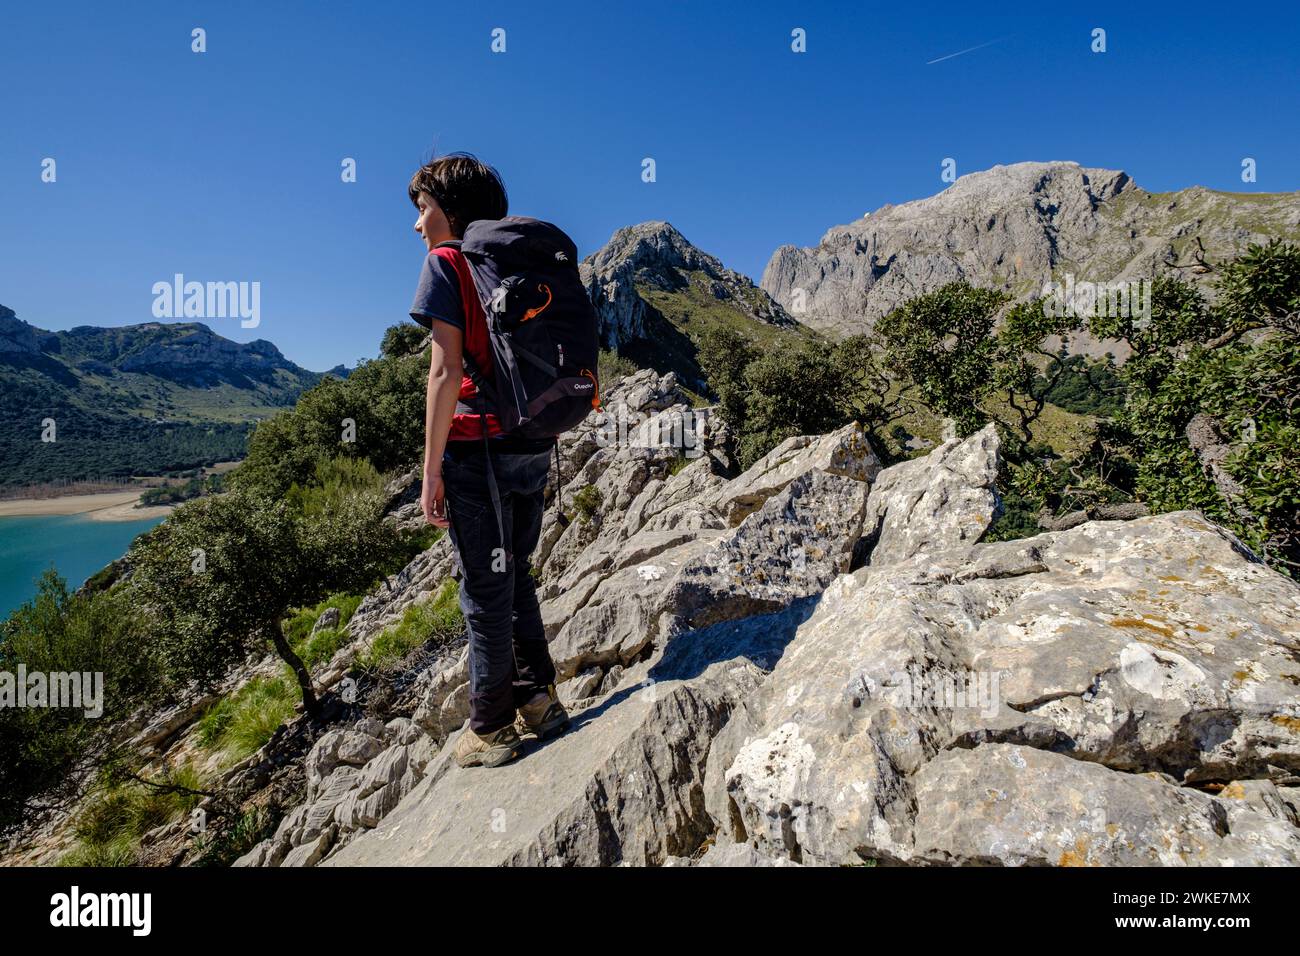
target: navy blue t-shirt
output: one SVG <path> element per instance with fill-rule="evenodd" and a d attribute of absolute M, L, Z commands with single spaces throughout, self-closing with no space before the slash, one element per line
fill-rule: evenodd
<path fill-rule="evenodd" d="M 446 259 L 437 255 L 430 254 L 425 257 L 410 314 L 413 320 L 428 329 L 432 329 L 431 320 L 436 318 L 459 328 L 464 334 L 465 328 L 464 309 L 459 290 L 459 280 L 454 266 Z"/>

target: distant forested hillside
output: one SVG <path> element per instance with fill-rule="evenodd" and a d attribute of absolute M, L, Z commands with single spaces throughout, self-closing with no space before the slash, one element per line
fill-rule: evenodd
<path fill-rule="evenodd" d="M 0 489 L 52 481 L 80 481 L 172 472 L 242 457 L 252 424 L 290 406 L 322 376 L 289 362 L 271 342 L 235 343 L 196 323 L 153 323 L 113 328 L 79 327 L 63 332 L 47 332 L 18 319 L 13 311 L 0 305 L 0 386 L 6 413 L 0 420 Z"/>

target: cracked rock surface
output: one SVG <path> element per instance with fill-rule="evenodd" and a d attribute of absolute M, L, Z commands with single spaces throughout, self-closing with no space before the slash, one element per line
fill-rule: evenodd
<path fill-rule="evenodd" d="M 730 840 L 806 864 L 856 862 L 1188 864 L 1300 862 L 1300 835 L 1288 817 L 1300 764 L 1300 712 L 1297 707 L 1300 587 L 1250 557 L 1231 535 L 1191 511 L 1124 522 L 1099 522 L 1026 540 L 928 552 L 895 564 L 876 564 L 836 578 L 762 685 L 713 743 L 704 787 L 711 813 Z M 1232 798 L 1232 780 L 1282 790 L 1273 813 Z"/>

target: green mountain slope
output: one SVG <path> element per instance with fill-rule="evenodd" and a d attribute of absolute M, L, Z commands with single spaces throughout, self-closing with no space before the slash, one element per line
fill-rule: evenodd
<path fill-rule="evenodd" d="M 242 456 L 251 423 L 293 405 L 299 395 L 322 377 L 285 359 L 274 345 L 263 340 L 242 344 L 225 339 L 199 323 L 153 323 L 113 328 L 79 327 L 63 332 L 49 332 L 19 320 L 13 311 L 0 305 L 0 389 L 7 414 L 0 421 L 0 488 L 54 481 L 79 481 L 176 471 Z"/>
<path fill-rule="evenodd" d="M 747 277 L 726 268 L 714 257 L 694 247 L 667 222 L 647 222 L 619 229 L 605 246 L 581 263 L 582 275 L 599 316 L 602 345 L 637 366 L 675 372 L 683 389 L 700 397 L 708 390 L 696 358 L 698 336 L 707 329 L 723 325 L 739 330 L 763 349 L 822 337 L 820 333 L 795 320 Z"/>

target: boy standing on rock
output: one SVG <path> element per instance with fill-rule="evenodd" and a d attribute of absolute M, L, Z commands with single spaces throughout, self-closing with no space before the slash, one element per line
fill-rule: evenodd
<path fill-rule="evenodd" d="M 555 691 L 555 669 L 549 653 L 529 561 L 539 539 L 550 456 L 556 449 L 556 438 L 536 439 L 505 433 L 496 415 L 472 411 L 466 402 L 477 394 L 462 362 L 464 355 L 490 378 L 493 366 L 487 323 L 472 274 L 458 244 L 470 222 L 506 218 L 508 199 L 498 172 L 469 154 L 451 154 L 422 166 L 412 178 L 407 192 L 420 213 L 414 227 L 428 249 L 410 315 L 433 334 L 428 382 L 422 506 L 427 522 L 448 529 L 461 575 L 459 602 L 469 631 L 470 723 L 455 745 L 458 765 L 495 767 L 515 757 L 524 731 L 543 738 L 568 725 L 569 718 Z M 484 425 L 491 450 L 491 474 L 485 457 Z M 497 495 L 489 495 L 494 478 Z"/>

